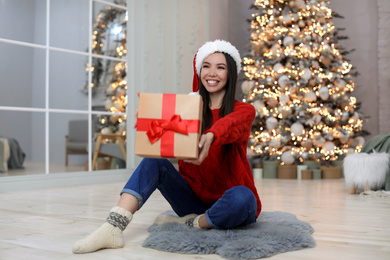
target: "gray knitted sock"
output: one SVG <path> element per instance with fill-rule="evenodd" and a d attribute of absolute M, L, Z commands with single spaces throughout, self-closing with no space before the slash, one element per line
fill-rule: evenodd
<path fill-rule="evenodd" d="M 199 218 L 203 215 L 199 215 L 188 219 L 185 223 L 186 225 L 191 227 L 198 228 L 200 229 L 201 227 L 199 225 Z"/>

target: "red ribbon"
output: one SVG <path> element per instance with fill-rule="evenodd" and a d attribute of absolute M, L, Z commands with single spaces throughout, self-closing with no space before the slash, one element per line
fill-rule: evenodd
<path fill-rule="evenodd" d="M 158 141 L 163 135 L 166 131 L 172 131 L 176 133 L 185 134 L 183 135 L 188 135 L 188 131 L 187 122 L 181 120 L 181 119 L 180 115 L 173 115 L 170 120 L 154 120 L 149 122 L 149 128 L 146 134 L 152 144 Z"/>
<path fill-rule="evenodd" d="M 174 134 L 179 133 L 187 135 L 190 133 L 200 133 L 200 120 L 182 120 L 180 116 L 175 114 L 176 106 L 176 94 L 163 94 L 162 110 L 161 119 L 138 118 L 137 123 L 137 131 L 146 131 L 149 139 L 152 144 L 159 140 L 161 141 L 160 148 L 160 156 L 170 158 L 174 157 Z"/>

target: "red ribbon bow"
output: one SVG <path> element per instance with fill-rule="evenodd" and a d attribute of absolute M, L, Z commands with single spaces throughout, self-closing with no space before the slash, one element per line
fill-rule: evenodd
<path fill-rule="evenodd" d="M 181 119 L 180 115 L 173 115 L 170 120 L 154 120 L 149 123 L 149 128 L 146 134 L 152 144 L 156 142 L 162 137 L 165 132 L 170 131 L 181 134 L 188 135 L 188 127 L 187 122 L 181 120 Z"/>

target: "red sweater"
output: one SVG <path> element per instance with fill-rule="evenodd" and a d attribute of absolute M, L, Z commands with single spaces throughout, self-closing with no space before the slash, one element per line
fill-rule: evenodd
<path fill-rule="evenodd" d="M 229 189 L 236 186 L 247 186 L 254 194 L 257 201 L 257 217 L 260 213 L 261 209 L 261 202 L 254 184 L 253 175 L 247 157 L 247 146 L 251 129 L 252 123 L 255 117 L 255 110 L 253 106 L 236 100 L 235 103 L 234 111 L 222 118 L 218 117 L 219 109 L 212 110 L 213 118 L 213 125 L 204 133 L 211 132 L 215 135 L 213 143 L 210 147 L 208 155 L 200 166 L 179 160 L 179 172 L 187 181 L 197 196 L 205 203 L 214 203 Z"/>

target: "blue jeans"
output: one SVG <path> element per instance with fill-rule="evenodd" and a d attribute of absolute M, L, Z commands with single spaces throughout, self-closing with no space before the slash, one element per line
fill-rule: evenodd
<path fill-rule="evenodd" d="M 144 158 L 140 164 L 129 179 L 121 193 L 128 193 L 134 196 L 139 200 L 139 210 L 157 188 L 171 206 L 177 215 L 181 217 L 190 214 L 205 214 L 208 224 L 214 228 L 221 229 L 227 229 L 250 224 L 256 221 L 257 202 L 253 192 L 248 188 L 244 186 L 237 186 L 227 190 L 219 200 L 212 204 L 203 203 L 194 193 L 188 183 L 168 160 L 164 159 L 152 159 Z"/>

